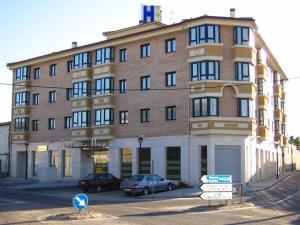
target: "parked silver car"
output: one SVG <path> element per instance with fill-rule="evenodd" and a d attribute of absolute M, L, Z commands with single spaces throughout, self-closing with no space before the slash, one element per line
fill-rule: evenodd
<path fill-rule="evenodd" d="M 134 175 L 127 180 L 128 181 L 123 181 L 120 186 L 121 191 L 127 194 L 127 195 L 134 194 L 142 194 L 147 195 L 153 191 L 168 190 L 170 190 L 169 191 L 173 189 L 175 185 L 173 181 L 162 178 L 161 177 L 157 175 L 145 174 L 137 174 L 139 175 Z"/>

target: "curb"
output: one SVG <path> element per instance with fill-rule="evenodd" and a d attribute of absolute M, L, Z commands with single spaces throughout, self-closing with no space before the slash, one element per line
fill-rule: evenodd
<path fill-rule="evenodd" d="M 245 194 L 249 194 L 257 192 L 265 191 L 271 188 L 281 182 L 293 175 L 296 173 L 294 172 L 292 173 L 290 173 L 280 178 L 273 183 L 267 186 L 257 190 L 245 191 Z"/>

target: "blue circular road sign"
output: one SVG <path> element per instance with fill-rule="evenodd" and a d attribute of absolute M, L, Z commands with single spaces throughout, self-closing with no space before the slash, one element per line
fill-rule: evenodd
<path fill-rule="evenodd" d="M 80 210 L 86 208 L 88 204 L 88 198 L 85 194 L 79 193 L 81 194 L 77 194 L 73 199 L 73 203 L 74 207 Z"/>

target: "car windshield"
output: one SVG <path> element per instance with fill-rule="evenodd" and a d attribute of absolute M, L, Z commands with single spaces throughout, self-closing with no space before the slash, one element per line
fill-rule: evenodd
<path fill-rule="evenodd" d="M 85 175 L 84 179 L 94 179 L 95 174 L 94 176 L 94 174 L 90 174 L 86 176 Z"/>
<path fill-rule="evenodd" d="M 144 177 L 144 175 L 135 175 L 131 177 L 127 180 L 132 181 L 141 181 Z"/>

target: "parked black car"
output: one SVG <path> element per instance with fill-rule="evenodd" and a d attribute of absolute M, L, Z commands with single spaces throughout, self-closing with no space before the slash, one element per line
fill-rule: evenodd
<path fill-rule="evenodd" d="M 104 173 L 102 174 L 90 174 L 85 177 L 81 180 L 79 182 L 79 186 L 84 192 L 88 192 L 91 189 L 97 191 L 95 192 L 100 192 L 103 190 L 119 190 L 120 188 L 120 184 L 122 180 L 121 180 L 117 178 L 113 175 L 108 173 Z"/>

